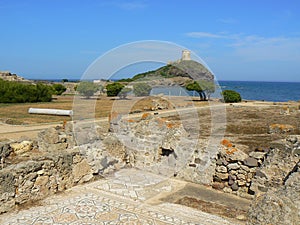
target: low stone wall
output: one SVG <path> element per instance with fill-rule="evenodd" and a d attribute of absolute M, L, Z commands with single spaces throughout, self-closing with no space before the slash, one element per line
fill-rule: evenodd
<path fill-rule="evenodd" d="M 291 172 L 295 164 L 299 161 L 300 155 L 300 136 L 294 135 L 286 137 L 286 140 L 279 141 L 286 146 L 285 149 L 272 148 L 270 149 L 258 148 L 248 154 L 245 153 L 233 145 L 230 141 L 225 139 L 223 140 L 217 157 L 216 166 L 214 177 L 214 181 L 212 185 L 215 189 L 223 190 L 225 192 L 235 194 L 241 197 L 249 198 L 251 199 L 265 193 L 270 189 L 275 190 L 283 185 L 286 178 Z"/>
<path fill-rule="evenodd" d="M 79 183 L 82 183 L 93 179 L 93 175 L 91 171 L 91 168 L 87 162 L 87 160 L 83 158 L 79 151 L 80 150 L 66 150 L 59 152 L 44 153 L 33 151 L 29 153 L 33 155 L 30 159 L 21 161 L 10 165 L 6 164 L 3 169 L 0 170 L 0 213 L 6 212 L 15 209 L 16 206 L 26 203 L 42 199 L 49 195 L 62 191 Z M 15 146 L 19 143 L 12 143 L 8 144 L 2 144 L 1 149 L 7 149 L 6 153 L 10 151 L 14 155 L 12 146 Z M 11 159 L 7 158 L 7 162 Z"/>
<path fill-rule="evenodd" d="M 253 177 L 257 174 L 258 169 L 263 163 L 267 154 L 268 149 L 258 148 L 248 154 L 240 150 L 235 146 L 228 140 L 224 139 L 221 143 L 220 149 L 217 158 L 216 163 L 216 167 L 214 177 L 214 183 L 211 185 L 216 189 L 223 190 L 224 192 L 231 193 L 235 194 L 241 197 L 249 198 L 253 198 L 254 192 L 250 188 L 252 181 Z"/>

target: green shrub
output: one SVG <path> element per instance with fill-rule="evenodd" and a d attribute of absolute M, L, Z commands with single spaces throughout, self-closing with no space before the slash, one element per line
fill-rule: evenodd
<path fill-rule="evenodd" d="M 133 91 L 136 96 L 149 96 L 152 89 L 153 88 L 149 85 L 145 83 L 137 83 L 133 85 Z"/>
<path fill-rule="evenodd" d="M 66 91 L 66 87 L 64 85 L 60 84 L 53 84 L 52 87 L 55 95 L 60 95 L 64 92 Z"/>
<path fill-rule="evenodd" d="M 231 90 L 224 90 L 222 93 L 223 98 L 225 103 L 230 103 L 241 102 L 242 99 L 241 98 L 240 94 L 238 92 Z"/>
<path fill-rule="evenodd" d="M 125 86 L 120 83 L 116 82 L 114 83 L 108 84 L 106 87 L 107 92 L 107 96 L 110 97 L 117 96 L 121 91 L 124 87 Z"/>
<path fill-rule="evenodd" d="M 84 82 L 79 82 L 81 83 L 77 85 L 75 90 L 79 92 L 80 94 L 86 96 L 84 97 L 89 98 L 94 95 L 94 93 L 98 91 L 99 90 L 99 86 L 98 85 L 88 81 L 82 81 Z"/>
<path fill-rule="evenodd" d="M 5 81 L 1 79 L 0 80 L 0 103 L 16 103 L 37 102 L 48 102 L 52 100 L 52 91 L 53 91 L 51 87 L 47 85 L 39 83 L 35 85 L 33 84 L 28 84 L 10 81 Z"/>

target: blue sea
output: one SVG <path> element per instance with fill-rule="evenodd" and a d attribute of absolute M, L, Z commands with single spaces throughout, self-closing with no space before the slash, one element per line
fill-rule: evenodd
<path fill-rule="evenodd" d="M 247 81 L 219 81 L 219 85 L 221 90 L 218 89 L 219 92 L 223 90 L 232 90 L 236 91 L 241 94 L 242 100 L 256 100 L 277 102 L 296 101 L 300 101 L 300 83 L 286 82 L 269 82 Z M 198 93 L 191 91 L 184 91 L 180 88 L 172 87 L 167 88 L 163 88 L 157 87 L 152 90 L 151 94 L 157 94 L 162 93 L 166 95 L 180 96 L 182 95 L 199 96 Z M 221 97 L 216 94 L 212 94 L 212 97 Z"/>
<path fill-rule="evenodd" d="M 233 90 L 239 92 L 244 100 L 260 100 L 277 102 L 294 101 L 300 101 L 300 82 L 269 82 L 247 81 L 219 81 L 219 85 L 220 85 L 222 90 Z"/>

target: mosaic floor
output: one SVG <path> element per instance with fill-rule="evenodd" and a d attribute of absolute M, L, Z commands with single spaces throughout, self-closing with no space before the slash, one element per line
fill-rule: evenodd
<path fill-rule="evenodd" d="M 168 203 L 159 202 L 156 204 L 150 204 L 149 200 L 154 199 L 156 195 L 173 191 L 179 186 L 183 185 L 181 182 L 146 172 L 133 169 L 129 169 L 120 171 L 113 176 L 87 184 L 74 187 L 62 194 L 49 197 L 41 202 L 41 205 L 17 212 L 6 214 L 0 216 L 0 223 L 13 225 L 20 224 L 45 225 L 52 224 L 61 225 L 69 224 L 76 225 L 99 224 L 103 225 L 122 224 L 133 224 L 140 225 L 155 224 L 159 225 L 166 224 L 202 224 L 206 225 L 221 224 L 234 224 L 220 217 L 209 214 L 186 207 Z"/>

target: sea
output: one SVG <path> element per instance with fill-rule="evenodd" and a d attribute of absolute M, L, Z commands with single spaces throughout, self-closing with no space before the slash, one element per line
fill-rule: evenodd
<path fill-rule="evenodd" d="M 255 100 L 268 101 L 277 102 L 296 101 L 300 101 L 300 82 L 273 82 L 251 81 L 219 81 L 220 88 L 223 90 L 233 90 L 239 92 L 243 100 Z"/>
<path fill-rule="evenodd" d="M 299 101 L 300 99 L 300 83 L 292 82 L 272 82 L 250 81 L 219 81 L 218 83 L 219 89 L 217 89 L 218 93 L 224 90 L 233 90 L 239 93 L 243 100 L 255 100 L 276 102 Z M 180 88 L 173 87 L 167 88 L 158 88 L 160 87 L 152 89 L 152 94 L 158 94 L 162 93 L 166 95 L 178 96 L 182 95 L 199 96 L 197 92 L 191 91 L 185 91 Z M 215 93 L 210 96 L 213 98 L 217 98 L 221 96 Z"/>

